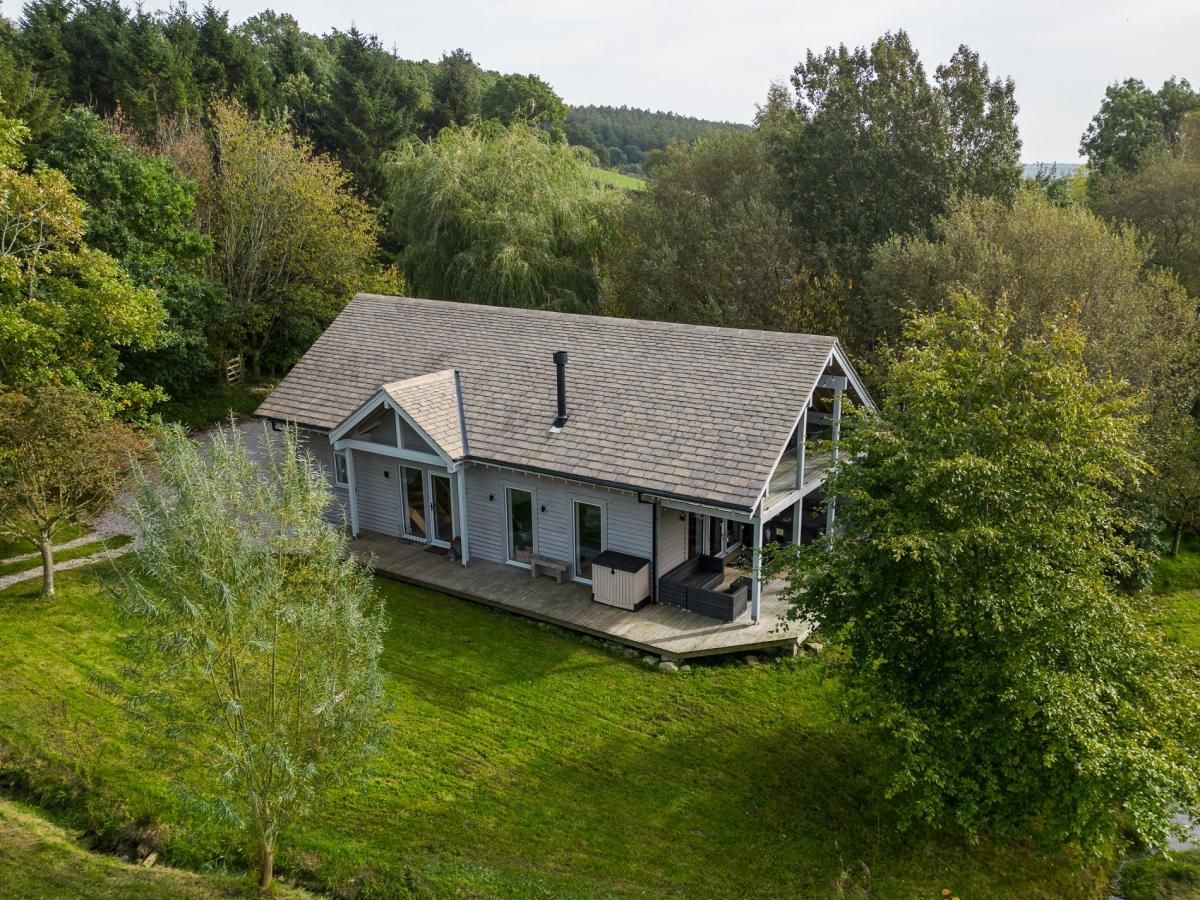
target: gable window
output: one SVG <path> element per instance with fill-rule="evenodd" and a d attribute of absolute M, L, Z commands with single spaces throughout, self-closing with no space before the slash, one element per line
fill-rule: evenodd
<path fill-rule="evenodd" d="M 334 479 L 337 486 L 348 487 L 348 466 L 345 450 L 334 451 Z"/>

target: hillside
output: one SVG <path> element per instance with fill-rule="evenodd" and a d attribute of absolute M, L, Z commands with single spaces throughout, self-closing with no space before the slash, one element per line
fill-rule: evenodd
<path fill-rule="evenodd" d="M 1040 174 L 1048 174 L 1052 173 L 1057 177 L 1061 178 L 1070 176 L 1083 166 L 1079 163 L 1049 162 L 1031 162 L 1022 164 L 1022 176 L 1026 179 L 1036 178 Z"/>
<path fill-rule="evenodd" d="M 664 148 L 673 141 L 689 142 L 707 133 L 724 130 L 748 130 L 750 126 L 738 123 L 713 121 L 666 112 L 627 107 L 599 106 L 571 106 L 564 126 L 570 144 L 590 147 L 595 152 L 603 165 L 634 175 L 642 175 L 642 162 L 649 151 Z"/>

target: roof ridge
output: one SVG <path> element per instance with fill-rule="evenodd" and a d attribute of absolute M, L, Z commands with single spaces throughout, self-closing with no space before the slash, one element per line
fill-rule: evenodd
<path fill-rule="evenodd" d="M 527 317 L 541 317 L 568 320 L 589 320 L 606 324 L 621 324 L 635 326 L 657 331 L 688 331 L 729 335 L 752 336 L 758 335 L 794 339 L 804 338 L 836 341 L 836 336 L 801 332 L 781 331 L 642 319 L 627 317 L 505 306 L 456 300 L 443 300 L 359 292 L 351 302 L 362 300 L 379 300 L 396 301 L 440 308 L 461 307 L 486 310 L 491 314 Z"/>

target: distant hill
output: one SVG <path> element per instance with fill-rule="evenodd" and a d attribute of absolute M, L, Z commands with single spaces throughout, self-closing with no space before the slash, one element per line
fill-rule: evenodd
<path fill-rule="evenodd" d="M 1046 162 L 1032 162 L 1022 164 L 1024 179 L 1033 179 L 1041 173 L 1053 174 L 1057 177 L 1066 177 L 1071 175 L 1082 166 L 1078 163 Z"/>
<path fill-rule="evenodd" d="M 599 106 L 571 106 L 565 127 L 568 140 L 571 144 L 589 147 L 595 152 L 604 166 L 637 176 L 643 175 L 642 162 L 647 152 L 657 149 L 663 149 L 672 141 L 689 142 L 707 133 L 724 130 L 748 130 L 750 126 L 736 123 L 711 121 L 672 113 L 627 107 Z"/>

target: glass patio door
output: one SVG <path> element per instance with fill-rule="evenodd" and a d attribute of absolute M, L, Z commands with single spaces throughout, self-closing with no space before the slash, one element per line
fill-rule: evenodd
<path fill-rule="evenodd" d="M 430 519 L 431 528 L 430 537 L 432 543 L 449 546 L 454 536 L 453 503 L 450 476 L 430 471 L 431 514 Z"/>
<path fill-rule="evenodd" d="M 429 538 L 425 495 L 424 473 L 421 469 L 401 466 L 404 495 L 404 536 L 410 539 L 423 541 Z"/>
<path fill-rule="evenodd" d="M 534 538 L 535 528 L 533 495 L 531 491 L 512 487 L 506 487 L 507 545 L 508 562 L 524 566 L 528 566 L 535 551 Z"/>
<path fill-rule="evenodd" d="M 602 505 L 576 500 L 574 504 L 574 529 L 575 557 L 574 562 L 575 580 L 590 584 L 592 580 L 592 561 L 604 551 L 604 511 Z"/>

